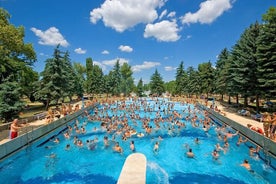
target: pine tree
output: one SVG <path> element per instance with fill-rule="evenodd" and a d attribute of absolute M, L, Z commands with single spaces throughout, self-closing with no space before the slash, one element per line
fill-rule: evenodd
<path fill-rule="evenodd" d="M 221 98 L 223 101 L 223 95 L 227 93 L 227 82 L 226 78 L 227 72 L 227 63 L 229 55 L 229 53 L 227 49 L 225 47 L 221 52 L 218 57 L 218 59 L 216 63 L 215 78 L 215 91 L 217 94 L 221 94 Z"/>
<path fill-rule="evenodd" d="M 261 26 L 260 35 L 258 38 L 258 43 L 257 52 L 258 60 L 257 58 L 258 64 L 258 81 L 260 84 L 260 88 L 262 92 L 262 96 L 269 98 L 275 98 L 276 94 L 276 9 L 275 7 L 271 7 L 267 12 L 268 13 L 264 14 L 262 18 L 264 22 L 265 23 Z"/>
<path fill-rule="evenodd" d="M 144 90 L 143 89 L 143 82 L 141 77 L 139 81 L 138 80 L 137 89 L 137 93 L 139 97 L 142 97 L 143 95 Z"/>
<path fill-rule="evenodd" d="M 184 65 L 183 61 L 182 61 L 177 69 L 175 84 L 175 94 L 180 95 L 180 96 L 184 94 L 187 83 L 187 76 L 184 69 Z"/>
<path fill-rule="evenodd" d="M 150 85 L 151 94 L 158 95 L 156 96 L 161 96 L 163 92 L 164 93 L 165 91 L 164 82 L 161 76 L 158 72 L 157 69 L 156 69 L 154 74 L 151 76 Z"/>
<path fill-rule="evenodd" d="M 93 63 L 92 58 L 87 58 L 86 61 L 86 92 L 89 93 L 87 94 L 92 93 L 92 89 L 93 77 Z"/>
<path fill-rule="evenodd" d="M 213 92 L 214 90 L 214 82 L 213 84 L 214 78 L 214 68 L 212 68 L 212 65 L 210 61 L 208 62 L 202 63 L 198 65 L 198 72 L 200 79 L 200 84 L 201 84 L 200 88 L 200 92 L 203 93 L 207 94 L 207 96 Z"/>
<path fill-rule="evenodd" d="M 132 91 L 134 87 L 134 80 L 132 76 L 133 72 L 132 73 L 131 66 L 127 63 L 123 63 L 123 64 L 120 69 L 121 74 L 122 78 L 121 83 L 121 89 L 124 94 L 124 96 L 129 96 L 129 95 Z"/>
<path fill-rule="evenodd" d="M 16 117 L 18 117 L 19 112 L 23 109 L 24 105 L 24 103 L 20 100 L 21 94 L 21 89 L 18 84 L 17 82 L 4 81 L 1 85 L 0 83 L 0 115 L 1 119 L 3 119 L 8 122 L 9 121 Z"/>

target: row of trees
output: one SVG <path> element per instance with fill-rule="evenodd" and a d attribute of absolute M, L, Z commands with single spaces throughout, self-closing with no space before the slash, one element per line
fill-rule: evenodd
<path fill-rule="evenodd" d="M 10 16 L 4 9 L 0 9 L 0 108 L 0 113 L 1 119 L 9 120 L 20 112 L 25 105 L 21 100 L 23 96 L 27 97 L 32 101 L 39 101 L 45 103 L 46 110 L 52 102 L 55 104 L 64 101 L 66 97 L 71 100 L 73 96 L 83 97 L 84 92 L 92 96 L 99 94 L 103 94 L 119 96 L 120 95 L 129 96 L 131 92 L 135 92 L 139 96 L 143 96 L 145 91 L 150 91 L 150 93 L 158 96 L 167 91 L 174 95 L 184 96 L 207 94 L 216 94 L 232 96 L 236 96 L 238 101 L 240 96 L 244 97 L 245 106 L 247 103 L 247 98 L 255 97 L 257 107 L 259 107 L 259 98 L 275 98 L 276 89 L 276 8 L 272 6 L 264 16 L 262 25 L 257 22 L 249 26 L 242 34 L 240 38 L 237 42 L 230 50 L 224 48 L 219 55 L 215 67 L 213 67 L 210 61 L 199 64 L 197 68 L 189 67 L 185 70 L 183 61 L 177 69 L 175 80 L 165 83 L 157 68 L 150 79 L 150 84 L 143 84 L 142 78 L 138 81 L 137 87 L 134 83 L 133 74 L 130 64 L 125 63 L 121 65 L 118 59 L 113 68 L 109 73 L 105 75 L 100 67 L 94 64 L 92 58 L 87 58 L 85 67 L 79 63 L 72 63 L 68 51 L 64 52 L 57 46 L 54 50 L 52 58 L 47 59 L 44 71 L 39 74 L 33 70 L 32 66 L 36 59 L 36 55 L 31 44 L 24 42 L 24 28 L 12 26 L 9 22 Z"/>

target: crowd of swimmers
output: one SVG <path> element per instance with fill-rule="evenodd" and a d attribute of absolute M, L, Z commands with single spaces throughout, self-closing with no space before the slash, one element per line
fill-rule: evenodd
<path fill-rule="evenodd" d="M 175 103 L 173 102 L 153 98 L 154 103 L 150 105 L 146 99 L 129 99 L 129 102 L 123 101 L 112 101 L 109 103 L 102 103 L 101 107 L 93 109 L 93 113 L 84 112 L 85 120 L 81 123 L 77 118 L 72 125 L 68 125 L 68 128 L 62 136 L 70 142 L 64 147 L 67 151 L 71 149 L 71 144 L 79 148 L 86 148 L 92 151 L 96 149 L 99 142 L 103 142 L 104 147 L 107 148 L 112 147 L 113 151 L 123 154 L 124 150 L 120 144 L 124 144 L 128 142 L 130 151 L 134 153 L 137 149 L 133 138 L 137 138 L 150 137 L 154 142 L 152 146 L 153 153 L 158 154 L 163 137 L 164 136 L 178 136 L 185 132 L 186 127 L 189 123 L 194 128 L 198 129 L 208 136 L 209 129 L 214 129 L 217 135 L 218 143 L 215 144 L 213 149 L 210 154 L 214 161 L 219 161 L 222 153 L 226 154 L 229 150 L 230 147 L 229 140 L 236 136 L 240 137 L 235 145 L 239 146 L 248 140 L 240 135 L 237 130 L 234 134 L 232 129 L 224 125 L 220 126 L 216 125 L 209 117 L 208 112 L 199 110 L 195 105 L 191 105 L 191 101 L 187 101 L 179 102 L 181 106 L 186 106 L 187 108 L 180 110 L 175 109 Z M 96 136 L 92 139 L 83 140 L 79 138 L 86 134 L 92 132 L 96 132 L 101 131 L 104 135 L 103 140 L 99 140 Z M 183 143 L 187 151 L 183 153 L 189 158 L 197 158 L 189 143 Z M 86 130 L 86 124 L 100 121 L 100 126 L 95 127 L 91 130 Z M 244 160 L 241 165 L 250 170 L 251 170 L 248 160 Z M 259 151 L 259 146 L 254 150 L 250 148 L 250 156 L 251 156 Z M 202 140 L 195 138 L 194 143 L 198 145 Z M 59 139 L 54 139 L 55 144 L 59 144 Z"/>

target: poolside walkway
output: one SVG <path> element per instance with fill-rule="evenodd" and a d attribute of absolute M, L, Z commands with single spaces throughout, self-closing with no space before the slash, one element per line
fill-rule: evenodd
<path fill-rule="evenodd" d="M 228 107 L 226 107 L 222 105 L 218 102 L 215 103 L 215 104 L 218 108 L 219 109 L 223 111 L 221 112 L 224 112 L 226 117 L 234 121 L 235 121 L 240 124 L 247 127 L 247 124 L 250 124 L 254 126 L 255 127 L 261 128 L 263 131 L 263 123 L 253 119 L 251 117 L 247 116 L 242 116 L 238 114 L 237 109 L 235 112 L 235 110 Z"/>
<path fill-rule="evenodd" d="M 39 119 L 34 121 L 33 121 L 27 124 L 27 126 L 21 128 L 21 130 L 19 132 L 19 137 L 21 133 L 22 134 L 23 134 L 27 132 L 47 124 L 46 121 L 46 119 Z M 2 130 L 4 131 L 0 131 L 0 132 L 2 135 L 6 135 L 7 136 L 2 136 L 0 137 L 5 137 L 0 139 L 0 145 L 5 143 L 9 141 L 10 140 L 9 137 L 9 130 Z M 74 106 L 78 104 L 81 106 L 82 105 L 82 101 L 78 101 L 80 102 L 77 102 L 73 104 Z M 63 117 L 62 114 L 61 117 Z"/>

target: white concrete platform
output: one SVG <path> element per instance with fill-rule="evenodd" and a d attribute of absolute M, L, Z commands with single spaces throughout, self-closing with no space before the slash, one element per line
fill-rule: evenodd
<path fill-rule="evenodd" d="M 146 182 L 146 156 L 140 153 L 134 153 L 130 155 L 129 155 L 126 160 L 124 164 L 118 180 L 117 184 L 145 184 Z"/>

